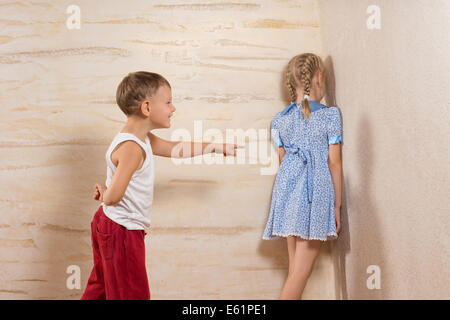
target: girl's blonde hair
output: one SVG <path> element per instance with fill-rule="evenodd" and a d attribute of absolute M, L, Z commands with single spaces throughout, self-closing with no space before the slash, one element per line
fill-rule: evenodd
<path fill-rule="evenodd" d="M 286 83 L 292 103 L 297 100 L 297 88 L 303 88 L 303 92 L 308 95 L 310 94 L 312 79 L 315 74 L 318 70 L 324 72 L 324 65 L 320 57 L 312 53 L 303 53 L 292 58 L 288 64 L 286 74 Z M 302 110 L 303 115 L 308 119 L 311 112 L 310 106 L 308 100 L 304 99 L 303 101 Z"/>

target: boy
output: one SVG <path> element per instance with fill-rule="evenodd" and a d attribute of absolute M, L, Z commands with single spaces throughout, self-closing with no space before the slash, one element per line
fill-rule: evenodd
<path fill-rule="evenodd" d="M 150 211 L 153 199 L 154 173 L 153 155 L 168 157 L 191 157 L 212 152 L 222 153 L 226 156 L 236 156 L 237 144 L 202 143 L 171 141 L 164 140 L 152 134 L 150 130 L 170 127 L 170 119 L 176 109 L 172 103 L 171 86 L 165 78 L 155 73 L 141 71 L 128 74 L 118 86 L 116 96 L 117 104 L 127 117 L 127 122 L 121 131 L 117 134 L 106 153 L 107 171 L 106 185 L 96 183 L 93 198 L 102 202 L 91 223 L 91 231 L 94 259 L 94 266 L 81 300 L 104 299 L 151 299 L 145 263 L 145 247 L 144 238 L 150 225 Z"/>

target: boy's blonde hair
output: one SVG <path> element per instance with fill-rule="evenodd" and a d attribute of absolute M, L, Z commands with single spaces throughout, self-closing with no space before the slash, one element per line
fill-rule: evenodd
<path fill-rule="evenodd" d="M 116 92 L 116 101 L 121 110 L 128 116 L 140 114 L 140 105 L 142 101 L 152 96 L 161 86 L 166 85 L 171 88 L 169 82 L 162 76 L 156 73 L 141 71 L 130 73 L 120 82 Z"/>
<path fill-rule="evenodd" d="M 310 93 L 312 79 L 317 70 L 324 71 L 324 65 L 320 57 L 312 53 L 304 53 L 294 57 L 289 61 L 286 72 L 286 83 L 292 102 L 297 101 L 297 93 L 296 88 L 303 88 L 303 93 L 309 95 Z M 308 119 L 311 112 L 308 100 L 304 99 L 302 107 L 302 114 Z"/>

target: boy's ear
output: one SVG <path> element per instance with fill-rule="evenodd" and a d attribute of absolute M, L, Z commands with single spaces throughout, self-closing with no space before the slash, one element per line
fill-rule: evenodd
<path fill-rule="evenodd" d="M 145 100 L 141 102 L 140 109 L 141 113 L 147 117 L 151 116 L 150 115 L 151 109 L 150 101 L 149 100 Z"/>

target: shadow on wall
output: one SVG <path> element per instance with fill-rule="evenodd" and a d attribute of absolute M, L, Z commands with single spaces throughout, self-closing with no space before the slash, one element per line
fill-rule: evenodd
<path fill-rule="evenodd" d="M 260 240 L 258 246 L 258 255 L 268 259 L 271 263 L 270 269 L 275 273 L 276 272 L 273 276 L 274 279 L 281 279 L 278 290 L 274 294 L 276 295 L 273 297 L 266 297 L 269 299 L 278 299 L 283 287 L 286 277 L 287 279 L 289 265 L 287 244 L 285 238 L 278 238 L 270 240 L 263 240 L 262 237 L 263 231 L 264 233 L 265 223 L 260 231 Z M 268 220 L 269 214 L 270 202 L 266 214 L 265 222 Z M 274 179 L 271 190 L 272 190 L 275 182 L 275 176 Z M 271 196 L 269 200 L 271 202 Z"/>
<path fill-rule="evenodd" d="M 390 296 L 382 284 L 383 290 L 369 289 L 367 285 L 367 280 L 373 272 L 368 273 L 367 268 L 372 264 L 380 267 L 382 278 L 381 282 L 388 283 L 386 264 L 382 264 L 384 255 L 380 226 L 377 216 L 377 208 L 371 187 L 371 178 L 373 156 L 371 122 L 367 117 L 363 116 L 358 125 L 356 153 L 359 158 L 349 162 L 347 173 L 343 175 L 343 188 L 342 193 L 343 197 L 341 213 L 342 219 L 342 228 L 338 239 L 331 244 L 335 274 L 335 293 L 337 299 L 383 299 Z M 341 110 L 336 101 L 336 88 L 333 64 L 331 57 L 327 57 L 324 62 L 327 70 L 327 81 L 326 104 L 330 106 L 336 106 Z M 349 213 L 353 213 L 352 219 L 354 243 L 358 244 L 360 252 L 356 252 L 359 264 L 348 266 L 352 276 L 347 280 L 345 257 L 351 252 L 350 241 L 350 226 Z M 347 187 L 354 176 L 357 182 L 351 184 L 359 186 L 353 189 Z M 345 141 L 345 130 L 343 130 L 343 141 Z M 344 119 L 341 116 L 345 129 Z M 343 166 L 345 162 L 343 157 Z"/>
<path fill-rule="evenodd" d="M 334 267 L 335 291 L 335 297 L 339 300 L 348 300 L 347 283 L 345 265 L 345 255 L 350 252 L 350 240 L 347 204 L 346 187 L 346 176 L 343 172 L 342 196 L 341 213 L 342 224 L 338 239 L 330 243 L 331 254 Z M 333 63 L 331 57 L 327 57 L 324 61 L 326 72 L 326 84 L 325 103 L 329 106 L 337 106 L 336 101 L 336 89 Z M 344 128 L 343 130 L 343 141 L 341 144 L 341 155 L 342 157 L 344 140 Z"/>
<path fill-rule="evenodd" d="M 66 281 L 69 276 L 67 269 L 70 265 L 81 267 L 81 279 L 87 278 L 89 274 L 86 265 L 90 263 L 92 259 L 89 249 L 90 235 L 90 221 L 92 217 L 85 213 L 84 208 L 92 208 L 91 192 L 94 178 L 76 185 L 72 183 L 76 181 L 84 181 L 91 169 L 87 166 L 71 163 L 67 164 L 60 170 L 54 169 L 54 174 L 46 180 L 53 180 L 52 187 L 56 195 L 59 191 L 65 195 L 58 198 L 49 197 L 46 217 L 50 223 L 42 223 L 36 234 L 39 239 L 40 245 L 39 260 L 45 262 L 46 267 L 42 275 L 46 280 L 28 299 L 79 299 L 84 289 L 82 280 L 80 289 L 73 288 L 69 289 L 66 285 Z M 56 158 L 63 158 L 65 153 L 82 154 L 82 147 L 70 143 L 57 147 L 52 155 Z M 73 221 L 78 218 L 84 221 L 77 224 Z"/>

